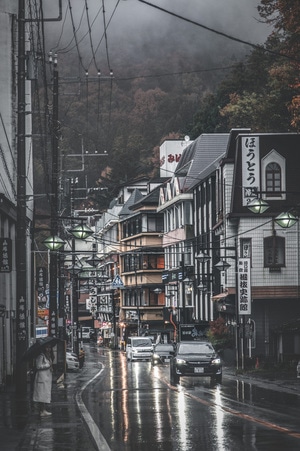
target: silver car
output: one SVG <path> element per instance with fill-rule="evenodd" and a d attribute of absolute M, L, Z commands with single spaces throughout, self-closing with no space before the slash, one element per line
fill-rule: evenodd
<path fill-rule="evenodd" d="M 79 361 L 77 356 L 75 353 L 67 351 L 66 354 L 66 370 L 69 371 L 79 371 Z"/>
<path fill-rule="evenodd" d="M 154 347 L 153 353 L 151 361 L 152 365 L 160 364 L 169 363 L 171 358 L 174 354 L 174 346 L 170 343 L 165 343 L 167 344 L 161 343 L 157 343 Z"/>

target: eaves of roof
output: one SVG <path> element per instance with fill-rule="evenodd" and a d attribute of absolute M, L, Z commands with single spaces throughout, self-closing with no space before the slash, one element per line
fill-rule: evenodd
<path fill-rule="evenodd" d="M 178 204 L 183 202 L 192 201 L 193 199 L 193 194 L 191 193 L 180 193 L 173 198 L 158 206 L 157 208 L 157 212 L 161 212 L 167 209 L 171 206 L 175 204 Z"/>
<path fill-rule="evenodd" d="M 159 202 L 160 185 L 159 187 L 154 188 L 150 193 L 145 196 L 144 196 L 128 208 L 132 210 L 130 211 L 139 209 L 143 207 L 152 206 L 157 206 Z"/>
<path fill-rule="evenodd" d="M 175 176 L 181 177 L 185 178 L 182 188 L 185 193 L 188 190 L 193 186 L 198 183 L 200 174 L 218 159 L 222 158 L 226 151 L 230 134 L 226 133 L 227 134 L 202 134 L 191 144 L 185 148 L 175 171 Z"/>
<path fill-rule="evenodd" d="M 143 199 L 143 195 L 140 190 L 136 189 L 134 189 L 134 190 L 127 201 L 124 205 L 122 209 L 119 213 L 119 216 L 127 216 L 132 214 L 132 210 L 130 210 L 130 207 L 140 200 L 142 197 Z"/>

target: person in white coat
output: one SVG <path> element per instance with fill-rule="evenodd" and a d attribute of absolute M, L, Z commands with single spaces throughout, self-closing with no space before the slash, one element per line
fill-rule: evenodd
<path fill-rule="evenodd" d="M 53 362 L 54 358 L 53 352 L 51 346 L 46 346 L 42 350 L 40 354 L 36 359 L 36 373 L 34 381 L 33 390 L 33 401 L 39 404 L 39 411 L 41 417 L 46 417 L 52 414 L 46 409 L 46 405 L 50 406 L 51 401 L 52 383 Z"/>

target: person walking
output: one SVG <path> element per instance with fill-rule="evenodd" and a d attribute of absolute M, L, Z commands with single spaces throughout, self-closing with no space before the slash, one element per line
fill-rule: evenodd
<path fill-rule="evenodd" d="M 85 353 L 83 347 L 81 347 L 79 353 L 79 368 L 82 368 L 84 364 L 85 358 Z"/>
<path fill-rule="evenodd" d="M 50 411 L 46 410 L 46 405 L 49 406 L 51 402 L 52 380 L 53 364 L 54 356 L 53 351 L 51 346 L 45 345 L 36 359 L 36 373 L 34 381 L 33 390 L 33 401 L 39 404 L 39 412 L 41 417 L 46 417 L 51 415 Z"/>

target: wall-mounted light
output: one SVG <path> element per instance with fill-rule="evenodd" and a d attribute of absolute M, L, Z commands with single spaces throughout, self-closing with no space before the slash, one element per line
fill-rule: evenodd
<path fill-rule="evenodd" d="M 280 214 L 274 219 L 274 222 L 278 225 L 283 228 L 289 228 L 293 226 L 298 220 L 294 215 L 288 212 L 284 212 Z"/>
<path fill-rule="evenodd" d="M 269 204 L 264 200 L 260 198 L 256 198 L 249 202 L 249 203 L 247 206 L 249 210 L 256 214 L 260 214 L 265 212 L 269 207 Z"/>
<path fill-rule="evenodd" d="M 274 218 L 274 222 L 278 225 L 283 228 L 289 228 L 293 226 L 299 220 L 292 213 L 288 212 L 283 212 L 276 217 Z M 264 200 L 259 198 L 256 198 L 251 201 L 247 206 L 250 211 L 256 214 L 260 214 L 265 212 L 269 207 L 269 203 Z"/>

